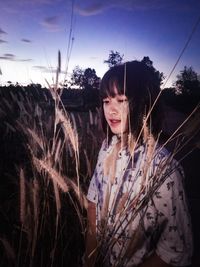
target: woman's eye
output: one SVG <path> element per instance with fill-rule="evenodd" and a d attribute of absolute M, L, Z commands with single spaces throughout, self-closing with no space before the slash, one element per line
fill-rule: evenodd
<path fill-rule="evenodd" d="M 127 102 L 127 99 L 119 99 L 118 101 L 119 103 L 123 103 Z"/>
<path fill-rule="evenodd" d="M 109 103 L 109 99 L 104 99 L 103 102 L 103 104 L 108 104 Z"/>

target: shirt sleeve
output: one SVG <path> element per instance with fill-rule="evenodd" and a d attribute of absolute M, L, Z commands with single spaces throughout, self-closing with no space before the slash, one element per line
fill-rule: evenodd
<path fill-rule="evenodd" d="M 104 152 L 105 152 L 106 141 L 105 140 L 102 144 L 101 149 L 100 149 L 98 157 L 96 166 L 94 172 L 94 173 L 90 182 L 90 183 L 87 195 L 87 199 L 92 202 L 96 204 L 98 203 L 98 189 L 99 185 L 100 173 L 102 173 L 103 163 Z"/>
<path fill-rule="evenodd" d="M 161 186 L 157 191 L 154 197 L 154 202 L 158 211 L 158 223 L 160 226 L 164 220 L 165 222 L 160 237 L 156 246 L 156 254 L 165 262 L 174 266 L 186 266 L 191 264 L 191 261 L 193 249 L 193 245 L 190 214 L 189 213 L 187 201 L 184 189 L 183 180 L 183 172 L 180 166 L 178 168 L 174 166 L 174 169 Z"/>
<path fill-rule="evenodd" d="M 98 200 L 97 192 L 96 179 L 96 168 L 95 171 L 91 180 L 88 191 L 87 195 L 87 199 L 92 202 L 96 204 L 97 204 Z"/>

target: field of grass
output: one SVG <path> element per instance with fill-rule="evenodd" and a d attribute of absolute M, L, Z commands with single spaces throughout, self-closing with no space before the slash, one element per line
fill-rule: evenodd
<path fill-rule="evenodd" d="M 84 251 L 84 243 L 86 224 L 86 202 L 85 198 L 87 190 L 96 162 L 98 151 L 104 136 L 99 122 L 100 118 L 98 109 L 91 111 L 70 111 L 69 113 L 52 91 L 49 97 L 41 93 L 37 98 L 23 88 L 19 90 L 1 90 L 0 107 L 0 136 L 1 140 L 0 151 L 1 158 L 0 165 L 0 261 L 0 267 L 33 267 L 37 266 L 48 267 L 80 266 L 81 258 Z M 187 158 L 183 159 L 182 163 L 186 173 L 186 179 L 187 189 L 191 206 L 192 216 L 195 234 L 195 255 L 194 267 L 199 266 L 198 255 L 200 245 L 198 239 L 200 238 L 198 229 L 199 221 L 198 217 L 200 211 L 197 203 L 200 199 L 199 190 L 199 179 L 196 179 L 199 156 L 199 138 L 195 137 L 195 150 L 191 142 L 187 145 L 194 151 Z M 194 130 L 187 126 L 184 130 L 186 135 L 192 135 Z M 187 153 L 187 147 L 177 154 L 180 159 Z M 194 117 L 192 125 L 198 124 L 199 120 Z"/>
<path fill-rule="evenodd" d="M 52 99 L 45 99 L 45 95 L 37 101 L 32 95 L 22 90 L 10 91 L 1 91 L 0 118 L 1 122 L 0 129 L 1 143 L 0 150 L 1 157 L 0 170 L 1 177 L 0 190 L 0 263 L 0 267 L 16 266 L 20 267 L 25 266 L 79 266 L 84 247 L 85 223 L 85 195 L 96 161 L 98 151 L 103 137 L 99 122 L 99 111 L 66 112 L 65 108 L 56 106 L 56 102 L 52 106 Z"/>

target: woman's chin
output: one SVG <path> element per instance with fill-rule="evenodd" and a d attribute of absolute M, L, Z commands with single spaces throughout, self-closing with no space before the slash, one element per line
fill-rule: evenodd
<path fill-rule="evenodd" d="M 121 136 L 126 133 L 126 131 L 121 129 L 115 129 L 111 128 L 112 133 L 118 136 Z"/>

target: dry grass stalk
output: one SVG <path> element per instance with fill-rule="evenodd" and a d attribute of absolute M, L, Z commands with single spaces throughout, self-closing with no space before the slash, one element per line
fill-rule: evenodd
<path fill-rule="evenodd" d="M 89 114 L 90 124 L 93 125 L 94 124 L 93 115 L 91 111 L 89 109 Z"/>
<path fill-rule="evenodd" d="M 72 127 L 71 123 L 68 116 L 66 112 L 64 113 L 61 109 L 57 108 L 56 107 L 55 113 L 56 111 L 56 123 L 59 124 L 60 122 L 63 129 L 63 132 L 65 136 L 66 140 L 69 140 L 73 148 L 73 150 L 75 158 L 75 166 L 76 170 L 77 182 L 78 190 L 80 190 L 79 170 L 79 147 L 78 136 L 77 134 Z"/>
<path fill-rule="evenodd" d="M 77 126 L 75 125 L 77 125 L 75 117 L 75 115 L 71 112 L 69 115 L 70 118 L 68 118 L 72 120 L 72 124 L 74 132 L 77 134 Z"/>
<path fill-rule="evenodd" d="M 11 90 L 10 94 L 11 96 L 15 103 L 16 102 L 17 103 L 18 102 L 18 98 Z"/>
<path fill-rule="evenodd" d="M 148 178 L 148 174 L 147 176 L 148 171 L 153 159 L 154 159 L 155 155 L 155 151 L 156 149 L 157 143 L 154 138 L 152 134 L 150 133 L 148 137 L 147 135 L 147 148 L 145 160 L 143 163 L 142 171 L 143 175 L 142 181 L 143 179 L 144 187 L 148 189 L 148 185 L 149 183 Z"/>
<path fill-rule="evenodd" d="M 56 206 L 57 212 L 57 216 L 59 216 L 61 207 L 61 203 L 60 196 L 57 183 L 54 181 L 53 180 L 53 184 L 55 196 Z"/>
<path fill-rule="evenodd" d="M 12 105 L 9 103 L 7 99 L 3 99 L 4 104 L 6 105 L 9 110 L 12 110 Z"/>
<path fill-rule="evenodd" d="M 39 217 L 39 200 L 40 202 L 39 186 L 40 186 L 37 179 L 35 179 L 37 178 L 33 179 L 33 202 L 34 218 L 34 222 L 36 222 L 37 224 Z"/>
<path fill-rule="evenodd" d="M 55 147 L 56 151 L 55 149 L 54 160 L 55 162 L 59 162 L 59 159 L 61 158 L 62 150 L 63 152 L 63 147 L 61 146 L 64 146 L 64 142 L 62 143 L 61 139 L 59 139 L 56 146 Z"/>
<path fill-rule="evenodd" d="M 38 135 L 36 131 L 29 128 L 27 128 L 25 129 L 24 125 L 21 125 L 21 127 L 25 130 L 23 131 L 27 131 L 27 133 L 28 133 L 30 137 L 29 138 L 34 140 L 38 146 L 42 149 L 44 149 L 44 146 L 43 141 Z"/>
<path fill-rule="evenodd" d="M 61 123 L 65 136 L 71 143 L 73 147 L 73 149 L 78 156 L 78 137 L 76 133 L 74 131 L 70 122 L 69 118 L 66 118 L 66 115 L 63 114 L 62 110 L 58 109 L 56 109 L 56 116 L 58 125 L 60 123 Z"/>
<path fill-rule="evenodd" d="M 26 205 L 26 196 L 25 179 L 24 171 L 21 167 L 20 170 L 20 175 L 19 173 L 20 181 L 20 220 L 22 224 L 22 226 L 25 222 Z"/>
<path fill-rule="evenodd" d="M 76 196 L 78 200 L 81 207 L 85 209 L 87 208 L 88 202 L 86 197 L 84 193 L 77 185 L 72 179 L 68 179 L 67 182 L 68 180 L 68 184 L 71 189 L 72 189 Z M 83 217 L 81 220 L 82 222 Z"/>
<path fill-rule="evenodd" d="M 83 151 L 85 156 L 86 164 L 89 178 L 90 177 L 92 177 L 92 170 L 91 166 L 87 153 L 85 149 Z"/>
<path fill-rule="evenodd" d="M 10 123 L 6 122 L 7 130 L 7 134 L 9 131 L 16 132 L 16 130 Z"/>
<path fill-rule="evenodd" d="M 66 183 L 61 175 L 51 166 L 50 162 L 46 162 L 45 160 L 41 160 L 33 156 L 33 163 L 35 167 L 39 172 L 43 172 L 43 171 L 48 174 L 48 176 L 53 182 L 57 182 L 56 183 L 63 192 L 68 192 L 69 189 Z"/>
<path fill-rule="evenodd" d="M 121 148 L 121 142 L 118 142 L 114 147 L 112 151 L 107 157 L 104 162 L 103 171 L 105 176 L 108 177 L 109 181 L 109 183 L 113 184 L 114 182 L 116 170 L 116 162 L 118 155 L 119 152 Z"/>
<path fill-rule="evenodd" d="M 13 247 L 12 246 L 8 240 L 4 238 L 0 238 L 0 240 L 4 248 L 8 259 L 14 263 L 15 261 L 16 263 L 16 254 Z"/>

